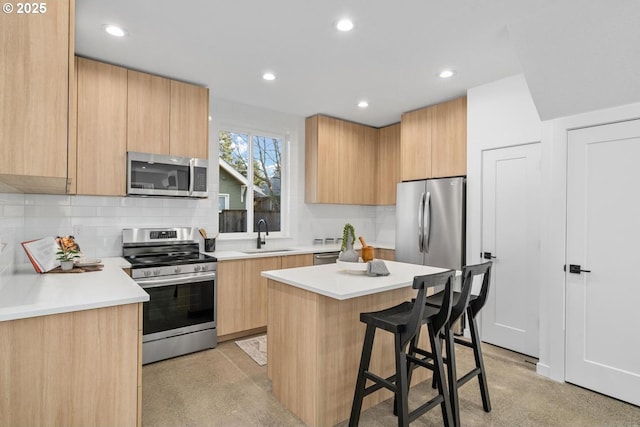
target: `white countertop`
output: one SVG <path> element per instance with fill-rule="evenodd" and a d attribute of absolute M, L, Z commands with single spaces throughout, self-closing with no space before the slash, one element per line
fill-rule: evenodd
<path fill-rule="evenodd" d="M 54 273 L 40 274 L 35 272 L 31 264 L 25 264 L 18 267 L 16 273 L 0 275 L 0 321 L 4 321 L 55 314 L 148 301 L 150 296 L 121 269 L 130 266 L 123 258 L 115 257 L 112 258 L 103 258 L 104 269 L 100 271 L 80 273 Z"/>
<path fill-rule="evenodd" d="M 246 252 L 242 250 L 221 250 L 213 252 L 204 252 L 205 254 L 217 257 L 218 261 L 223 261 L 239 259 L 245 259 L 275 256 L 297 255 L 304 254 L 335 252 L 339 252 L 341 248 L 341 244 L 321 244 L 317 245 L 305 245 L 289 246 L 282 248 L 265 245 L 261 250 L 253 249 L 248 249 Z M 387 249 L 394 249 L 394 244 L 374 243 L 368 244 L 374 248 Z M 361 247 L 358 242 L 353 246 L 357 250 Z"/>
<path fill-rule="evenodd" d="M 371 277 L 362 272 L 349 272 L 342 270 L 338 264 L 328 264 L 279 270 L 263 271 L 262 276 L 267 278 L 339 300 L 343 300 L 405 287 L 412 285 L 414 276 L 426 275 L 446 271 L 446 269 L 434 267 L 384 260 L 390 275 Z"/>

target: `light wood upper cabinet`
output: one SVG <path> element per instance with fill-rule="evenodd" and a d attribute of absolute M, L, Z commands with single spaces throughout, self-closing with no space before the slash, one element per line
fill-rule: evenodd
<path fill-rule="evenodd" d="M 431 159 L 432 134 L 431 130 L 432 124 L 432 110 L 428 108 L 418 110 L 402 114 L 401 119 L 401 180 L 404 181 L 427 178 L 432 176 Z"/>
<path fill-rule="evenodd" d="M 379 129 L 378 150 L 378 154 L 376 172 L 376 189 L 377 187 L 376 202 L 377 205 L 394 205 L 396 202 L 396 190 L 397 184 L 400 180 L 400 149 L 401 127 L 399 123 Z"/>
<path fill-rule="evenodd" d="M 171 80 L 165 78 L 128 69 L 127 118 L 127 151 L 133 151 L 169 155 L 170 151 L 169 131 L 170 121 Z"/>
<path fill-rule="evenodd" d="M 4 191 L 39 192 L 63 195 L 66 191 L 67 178 L 68 116 L 70 93 L 69 81 L 73 81 L 74 21 L 74 1 L 60 0 L 46 3 L 47 11 L 39 15 L 11 13 L 2 15 L 0 27 L 0 44 L 2 60 L 0 64 L 0 160 L 0 188 Z"/>
<path fill-rule="evenodd" d="M 121 196 L 125 195 L 126 185 L 127 116 L 127 69 L 83 58 L 77 58 L 78 86 L 77 91 L 78 101 L 77 140 L 77 194 L 88 195 L 102 195 Z"/>
<path fill-rule="evenodd" d="M 466 96 L 457 99 L 403 114 L 401 120 L 401 177 L 402 181 L 430 178 L 466 175 Z"/>
<path fill-rule="evenodd" d="M 305 202 L 310 203 L 362 204 L 375 204 L 375 174 L 377 154 L 377 129 L 362 125 L 320 115 L 306 118 L 305 127 Z"/>
<path fill-rule="evenodd" d="M 466 175 L 466 169 L 467 129 L 466 123 L 467 109 L 467 100 L 465 96 L 454 100 L 433 106 L 432 147 L 432 177 L 445 177 Z"/>
<path fill-rule="evenodd" d="M 170 87 L 171 94 L 170 111 L 170 154 L 177 156 L 194 157 L 208 160 L 208 140 L 209 92 L 207 88 L 172 80 Z"/>

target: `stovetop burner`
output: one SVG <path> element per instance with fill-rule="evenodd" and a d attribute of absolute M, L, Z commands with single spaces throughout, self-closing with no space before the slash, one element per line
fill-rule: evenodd
<path fill-rule="evenodd" d="M 198 229 L 191 227 L 166 228 L 152 228 L 128 229 L 123 230 L 123 257 L 131 264 L 132 274 L 135 270 L 134 276 L 143 275 L 147 276 L 151 275 L 156 276 L 168 274 L 185 274 L 217 270 L 217 258 L 212 256 L 199 253 L 200 241 Z M 190 266 L 182 269 L 181 266 Z"/>
<path fill-rule="evenodd" d="M 199 253 L 193 253 L 189 254 L 167 254 L 157 255 L 159 254 L 147 255 L 142 254 L 140 255 L 125 256 L 124 258 L 130 263 L 132 268 L 152 267 L 169 266 L 192 264 L 196 264 L 204 262 L 217 262 L 217 258 L 215 257 Z"/>

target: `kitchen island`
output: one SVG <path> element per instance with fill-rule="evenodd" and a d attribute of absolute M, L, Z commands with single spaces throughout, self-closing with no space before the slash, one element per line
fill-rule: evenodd
<path fill-rule="evenodd" d="M 333 426 L 349 417 L 366 326 L 359 321 L 359 313 L 380 310 L 410 299 L 416 295 L 411 286 L 415 276 L 438 273 L 446 269 L 389 261 L 384 261 L 391 275 L 370 277 L 361 272 L 344 271 L 338 264 L 332 264 L 262 272 L 263 277 L 268 277 L 267 368 L 274 395 L 290 410 L 310 426 Z M 394 371 L 393 335 L 378 331 L 375 339 L 370 368 L 380 376 L 390 376 Z M 363 404 L 363 410 L 393 396 L 384 388 L 366 397 Z M 417 370 L 411 384 L 415 384 L 427 378 L 426 370 Z"/>
<path fill-rule="evenodd" d="M 0 425 L 132 426 L 141 425 L 141 347 L 142 303 L 149 300 L 149 295 L 122 270 L 130 265 L 120 257 L 103 260 L 104 270 L 83 273 L 37 274 L 30 265 L 22 265 L 11 273 L 0 275 L 0 388 Z"/>

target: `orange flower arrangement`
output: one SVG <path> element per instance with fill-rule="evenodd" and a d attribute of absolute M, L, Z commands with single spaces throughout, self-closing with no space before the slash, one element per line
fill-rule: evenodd
<path fill-rule="evenodd" d="M 56 254 L 57 255 L 56 259 L 62 261 L 70 261 L 75 258 L 79 257 L 80 248 L 75 241 L 73 236 L 66 236 L 62 237 L 58 236 L 56 239 L 59 249 Z"/>

